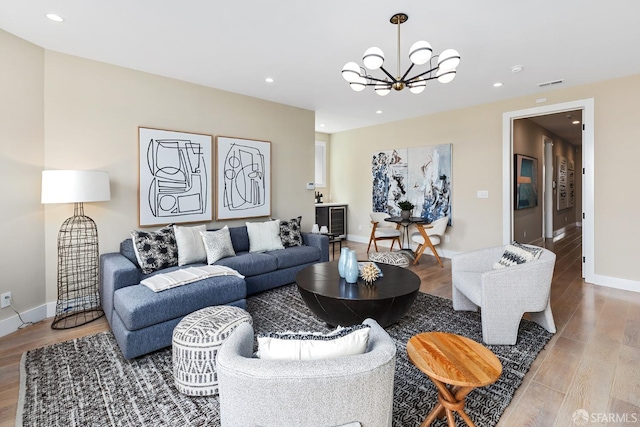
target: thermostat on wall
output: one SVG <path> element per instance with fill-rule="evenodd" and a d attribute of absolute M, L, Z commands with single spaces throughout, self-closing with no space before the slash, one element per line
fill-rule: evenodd
<path fill-rule="evenodd" d="M 306 184 L 306 188 L 309 190 L 311 190 L 315 189 L 315 184 L 313 182 L 309 182 Z"/>

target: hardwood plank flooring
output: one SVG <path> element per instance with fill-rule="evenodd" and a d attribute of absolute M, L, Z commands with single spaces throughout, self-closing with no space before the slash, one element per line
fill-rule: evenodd
<path fill-rule="evenodd" d="M 587 284 L 581 279 L 581 229 L 576 227 L 556 242 L 534 242 L 555 251 L 557 256 L 551 293 L 552 305 L 557 332 L 535 361 L 499 423 L 498 427 L 527 426 L 532 427 L 573 426 L 572 415 L 577 409 L 584 409 L 596 420 L 588 426 L 636 425 L 620 422 L 624 420 L 640 422 L 640 380 L 637 368 L 640 357 L 640 293 L 630 292 Z M 107 330 L 109 324 L 103 318 L 78 328 L 60 331 L 50 329 L 51 318 L 0 339 L 0 427 L 14 426 L 19 387 L 19 366 L 22 353 L 27 350 Z M 451 299 L 451 262 L 443 257 L 444 268 L 439 267 L 434 257 L 424 254 L 417 265 L 409 267 L 422 278 L 421 291 Z M 353 242 L 344 242 L 346 246 L 356 250 L 359 259 L 366 259 L 366 245 Z"/>

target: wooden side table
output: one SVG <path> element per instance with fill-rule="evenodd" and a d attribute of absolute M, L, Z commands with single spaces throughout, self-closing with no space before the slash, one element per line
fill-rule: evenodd
<path fill-rule="evenodd" d="M 407 342 L 407 352 L 410 360 L 417 368 L 428 376 L 438 389 L 438 403 L 428 415 L 420 427 L 428 427 L 437 417 L 442 418 L 446 415 L 449 427 L 455 427 L 454 411 L 458 413 L 468 426 L 475 427 L 474 423 L 464 411 L 465 396 L 475 388 L 495 383 L 502 373 L 502 365 L 494 353 L 481 344 L 468 338 L 453 334 L 441 332 L 426 332 L 414 336 Z"/>

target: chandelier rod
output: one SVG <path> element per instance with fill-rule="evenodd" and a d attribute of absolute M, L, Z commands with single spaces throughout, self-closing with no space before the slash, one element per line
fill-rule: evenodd
<path fill-rule="evenodd" d="M 401 45 L 400 41 L 401 33 L 400 26 L 403 21 L 399 15 L 397 15 L 397 74 L 396 74 L 399 80 L 400 78 L 400 51 Z M 407 19 L 409 18 L 405 18 L 405 20 Z"/>

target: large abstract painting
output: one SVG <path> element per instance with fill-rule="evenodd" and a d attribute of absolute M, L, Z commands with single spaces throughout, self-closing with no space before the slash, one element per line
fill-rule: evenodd
<path fill-rule="evenodd" d="M 271 146 L 270 142 L 218 136 L 216 140 L 216 163 L 217 167 L 216 182 L 217 192 L 216 201 L 216 219 L 220 220 L 241 218 L 264 217 L 271 215 Z"/>
<path fill-rule="evenodd" d="M 213 217 L 212 178 L 212 137 L 213 136 L 139 127 L 139 226 L 150 226 L 162 224 L 211 221 Z"/>
<path fill-rule="evenodd" d="M 515 193 L 515 209 L 517 210 L 535 207 L 538 205 L 538 192 L 537 169 L 537 159 L 532 157 L 516 154 L 515 157 Z"/>
<path fill-rule="evenodd" d="M 380 151 L 373 154 L 372 164 L 373 184 L 372 200 L 374 212 L 386 212 L 393 216 L 398 216 L 401 210 L 398 206 L 398 202 L 408 200 L 414 204 L 413 216 L 421 217 L 430 222 L 449 215 L 451 225 L 452 144 L 439 145 Z"/>

